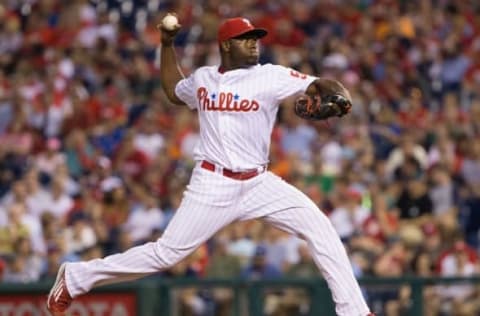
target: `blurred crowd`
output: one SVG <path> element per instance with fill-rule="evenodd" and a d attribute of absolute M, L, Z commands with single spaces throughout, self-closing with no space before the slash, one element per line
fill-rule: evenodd
<path fill-rule="evenodd" d="M 347 247 L 356 276 L 471 276 L 479 273 L 480 226 L 480 4 L 472 0 L 328 0 L 324 1 L 242 0 L 167 1 L 163 0 L 23 0 L 5 0 L 0 3 L 0 279 L 6 282 L 32 282 L 54 278 L 60 262 L 86 260 L 120 252 L 160 236 L 177 209 L 194 163 L 192 153 L 199 138 L 196 113 L 168 103 L 158 78 L 158 47 L 160 36 L 155 26 L 166 12 L 176 12 L 183 27 L 176 42 L 179 60 L 186 74 L 201 66 L 219 63 L 216 29 L 223 18 L 240 15 L 271 31 L 261 44 L 262 63 L 283 64 L 305 73 L 336 78 L 345 84 L 355 100 L 351 116 L 322 122 L 307 122 L 293 115 L 289 99 L 281 108 L 272 138 L 270 169 L 303 191 L 327 214 Z M 175 268 L 161 273 L 165 277 L 242 277 L 247 279 L 320 276 L 303 241 L 254 220 L 228 226 Z M 425 287 L 425 315 L 479 315 L 480 293 L 475 285 L 450 285 Z M 404 315 L 412 303 L 409 287 L 364 288 L 370 304 L 379 315 Z M 186 314 L 204 315 L 213 301 L 218 315 L 227 315 L 231 294 L 222 290 L 206 293 L 188 288 L 181 297 Z M 308 311 L 308 298 L 297 290 L 269 294 L 265 308 L 267 314 L 300 315 Z"/>

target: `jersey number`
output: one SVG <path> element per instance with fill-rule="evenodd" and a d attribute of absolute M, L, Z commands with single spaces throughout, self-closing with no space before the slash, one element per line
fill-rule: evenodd
<path fill-rule="evenodd" d="M 294 70 L 291 70 L 290 73 L 291 76 L 302 79 L 306 79 L 307 77 L 307 75 Z"/>

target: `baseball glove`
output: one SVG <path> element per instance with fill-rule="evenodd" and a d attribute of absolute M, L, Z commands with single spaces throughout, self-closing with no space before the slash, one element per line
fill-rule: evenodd
<path fill-rule="evenodd" d="M 345 97 L 339 94 L 332 94 L 334 95 L 312 96 L 307 95 L 299 97 L 295 102 L 295 113 L 300 117 L 310 120 L 323 120 L 334 116 L 341 117 L 351 112 L 352 102 Z"/>

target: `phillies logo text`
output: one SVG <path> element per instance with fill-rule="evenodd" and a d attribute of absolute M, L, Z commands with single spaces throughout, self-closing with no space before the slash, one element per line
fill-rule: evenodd
<path fill-rule="evenodd" d="M 208 91 L 205 87 L 200 87 L 197 91 L 197 96 L 199 103 L 199 108 L 205 111 L 225 111 L 240 112 L 259 111 L 259 103 L 254 100 L 240 99 L 240 96 L 237 94 L 221 92 L 218 95 L 214 93 L 210 95 Z"/>

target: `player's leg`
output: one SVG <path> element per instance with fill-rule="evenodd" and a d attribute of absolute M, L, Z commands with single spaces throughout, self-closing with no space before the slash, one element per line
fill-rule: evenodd
<path fill-rule="evenodd" d="M 213 235 L 216 231 L 231 221 L 230 217 L 224 217 L 225 223 L 218 218 L 218 211 L 188 198 L 183 200 L 181 205 L 172 219 L 162 237 L 155 242 L 151 242 L 130 249 L 125 252 L 108 256 L 102 259 L 95 259 L 90 261 L 70 263 L 66 266 L 66 281 L 69 292 L 72 297 L 88 292 L 92 287 L 137 279 L 166 269 L 171 267 L 191 253 L 200 245 Z"/>
<path fill-rule="evenodd" d="M 262 217 L 267 222 L 288 232 L 297 234 L 306 240 L 314 260 L 328 284 L 336 304 L 336 311 L 338 315 L 359 316 L 365 316 L 370 312 L 366 304 L 359 286 L 354 276 L 350 262 L 345 249 L 330 221 L 307 196 L 297 189 L 271 173 L 267 173 L 262 181 L 249 192 L 248 197 L 245 201 L 249 211 L 244 218 Z"/>
<path fill-rule="evenodd" d="M 180 206 L 162 236 L 158 241 L 131 248 L 125 252 L 85 262 L 68 263 L 58 274 L 64 274 L 54 285 L 50 293 L 47 306 L 56 305 L 55 296 L 61 297 L 62 288 L 66 289 L 71 298 L 87 292 L 96 286 L 137 279 L 171 267 L 188 255 L 220 229 L 236 219 L 238 215 L 232 206 L 237 205 L 240 187 L 231 182 L 224 184 L 222 176 L 211 172 L 195 169 L 190 183 Z"/>

